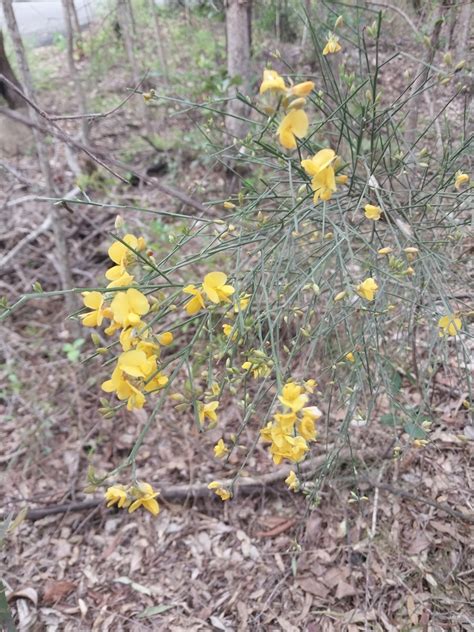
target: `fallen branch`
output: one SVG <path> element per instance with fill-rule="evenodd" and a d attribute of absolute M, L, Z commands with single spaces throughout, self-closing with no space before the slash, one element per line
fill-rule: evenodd
<path fill-rule="evenodd" d="M 277 469 L 267 474 L 256 477 L 240 477 L 236 479 L 218 479 L 223 487 L 232 488 L 235 496 L 239 494 L 249 494 L 256 491 L 263 491 L 277 483 L 281 484 L 290 472 L 294 470 L 294 466 L 285 466 Z M 373 481 L 369 478 L 363 476 L 357 479 L 339 479 L 347 482 L 351 481 L 358 484 L 362 483 L 368 485 L 372 488 L 386 491 L 395 495 L 431 506 L 459 520 L 469 523 L 474 525 L 474 515 L 466 514 L 453 509 L 446 504 L 437 502 L 429 498 L 419 496 L 410 491 L 397 488 L 391 485 Z M 26 519 L 33 521 L 39 520 L 46 517 L 65 513 L 78 512 L 94 509 L 104 504 L 104 497 L 54 505 L 36 509 L 29 509 L 26 515 Z M 207 497 L 211 495 L 206 483 L 197 482 L 192 484 L 176 485 L 170 485 L 160 491 L 160 498 L 166 501 L 186 501 L 192 499 Z M 318 456 L 303 464 L 299 468 L 300 473 L 309 473 L 315 476 L 318 470 L 324 469 L 326 473 L 331 469 L 331 463 L 353 457 L 348 449 L 336 450 L 326 454 Z M 376 458 L 377 454 L 372 453 L 363 455 L 369 460 Z"/>

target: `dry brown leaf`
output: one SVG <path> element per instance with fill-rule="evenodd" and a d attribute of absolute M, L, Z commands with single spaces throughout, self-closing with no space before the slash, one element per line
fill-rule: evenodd
<path fill-rule="evenodd" d="M 76 584 L 73 582 L 65 580 L 47 580 L 45 584 L 44 589 L 42 601 L 45 604 L 52 604 L 62 599 L 76 588 Z"/>
<path fill-rule="evenodd" d="M 267 531 L 259 531 L 254 535 L 257 537 L 274 537 L 283 533 L 291 528 L 296 522 L 294 518 L 291 518 L 282 523 Z"/>
<path fill-rule="evenodd" d="M 429 547 L 432 541 L 423 533 L 419 533 L 414 539 L 411 543 L 407 550 L 407 555 L 416 555 Z"/>
<path fill-rule="evenodd" d="M 310 576 L 305 577 L 297 578 L 297 583 L 302 590 L 316 597 L 323 599 L 325 599 L 329 593 L 329 589 L 321 582 L 317 580 Z"/>
<path fill-rule="evenodd" d="M 343 580 L 341 580 L 338 584 L 335 597 L 339 599 L 356 595 L 358 592 L 355 587 Z"/>

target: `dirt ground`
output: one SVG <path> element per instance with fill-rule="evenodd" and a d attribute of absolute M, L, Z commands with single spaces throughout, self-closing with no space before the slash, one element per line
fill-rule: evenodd
<path fill-rule="evenodd" d="M 258 483 L 240 489 L 233 500 L 224 504 L 208 493 L 166 495 L 166 488 L 206 485 L 212 479 L 232 476 L 240 464 L 237 456 L 225 465 L 209 455 L 219 434 L 233 431 L 240 411 L 231 400 L 220 417 L 219 433 L 198 434 L 191 415 L 167 404 L 147 436 L 137 461 L 142 477 L 163 491 L 159 517 L 137 512 L 131 515 L 100 505 L 24 521 L 6 539 L 0 551 L 3 583 L 19 630 L 165 631 L 204 630 L 322 631 L 343 630 L 425 631 L 470 630 L 474 626 L 472 548 L 472 432 L 454 371 L 441 371 L 431 401 L 437 417 L 430 444 L 421 450 L 409 444 L 396 460 L 388 430 L 380 425 L 350 428 L 351 455 L 337 433 L 337 418 L 326 418 L 324 436 L 316 445 L 310 479 L 320 490 L 311 508 L 303 497 L 287 490 L 281 479 L 267 484 L 261 477 L 275 470 L 265 448 L 257 447 L 244 472 Z M 103 369 L 94 361 L 81 364 L 68 347 L 83 337 L 82 357 L 94 349 L 87 333 L 67 320 L 63 298 L 37 296 L 0 324 L 0 429 L 2 478 L 0 484 L 3 516 L 26 507 L 36 510 L 91 499 L 83 493 L 89 464 L 101 471 L 111 470 L 127 456 L 146 417 L 145 411 L 122 412 L 107 421 L 98 411 Z M 7 161 L 1 196 L 1 242 L 5 254 L 17 249 L 3 266 L 0 293 L 12 301 L 39 282 L 45 291 L 59 289 L 58 270 L 48 218 L 50 203 L 34 199 L 40 190 L 35 154 L 29 150 Z M 80 206 L 63 210 L 75 287 L 100 285 L 117 209 Z M 137 121 L 136 104 L 130 104 L 97 124 L 93 131 L 95 146 L 143 171 L 164 157 L 138 139 L 143 131 Z M 165 151 L 168 172 L 155 181 L 175 186 L 198 200 L 223 198 L 227 182 L 222 168 L 203 162 L 191 148 L 173 155 Z M 86 182 L 92 199 L 179 212 L 184 207 L 153 184 L 122 185 L 101 174 Z M 75 189 L 74 161 L 87 168 L 85 158 L 71 155 L 60 142 L 51 145 L 56 185 L 64 192 Z M 172 224 L 164 219 L 151 229 L 146 215 L 130 212 L 125 215 L 131 230 L 142 231 L 162 249 Z M 131 83 L 120 63 L 100 90 L 106 97 L 125 94 Z M 65 79 L 63 59 L 51 48 L 36 53 L 48 62 L 55 88 Z M 172 105 L 153 122 L 161 129 L 174 125 L 174 133 L 185 133 L 188 119 L 177 119 Z M 67 106 L 50 87 L 40 93 L 41 103 L 48 113 L 67 112 Z M 74 123 L 64 122 L 63 129 L 75 134 Z"/>

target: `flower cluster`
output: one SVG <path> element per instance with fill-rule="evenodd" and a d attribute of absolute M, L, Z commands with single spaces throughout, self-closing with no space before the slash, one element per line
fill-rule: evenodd
<path fill-rule="evenodd" d="M 321 418 L 322 413 L 317 406 L 306 406 L 309 399 L 308 393 L 314 389 L 313 383 L 302 386 L 291 380 L 283 388 L 278 398 L 283 408 L 282 412 L 275 413 L 272 420 L 261 430 L 261 440 L 270 443 L 270 452 L 276 465 L 280 464 L 284 458 L 293 463 L 299 463 L 304 459 L 309 449 L 309 443 L 315 441 L 317 436 L 315 423 Z"/>
<path fill-rule="evenodd" d="M 286 113 L 279 125 L 278 129 L 279 141 L 284 148 L 289 149 L 295 149 L 297 145 L 296 139 L 303 139 L 307 134 L 309 126 L 309 121 L 306 112 L 302 109 L 306 103 L 306 98 L 314 89 L 314 83 L 310 81 L 303 82 L 289 87 L 287 87 L 283 78 L 275 70 L 265 69 L 263 75 L 263 79 L 260 88 L 261 95 L 267 92 L 274 94 L 280 97 L 282 107 Z"/>
<path fill-rule="evenodd" d="M 104 333 L 110 336 L 120 330 L 119 341 L 123 352 L 118 357 L 110 379 L 102 383 L 102 389 L 108 393 L 114 393 L 120 401 L 126 401 L 128 410 L 144 407 L 146 394 L 163 388 L 168 383 L 168 377 L 159 371 L 160 346 L 173 343 L 173 335 L 170 331 L 154 337 L 149 327 L 142 319 L 151 310 L 149 299 L 135 287 L 124 288 L 134 282 L 135 277 L 131 272 L 139 254 L 145 249 L 145 242 L 142 237 L 138 238 L 131 234 L 126 234 L 122 241 L 115 241 L 107 251 L 114 265 L 106 271 L 106 278 L 111 281 L 106 288 L 113 291 L 103 293 L 96 291 L 83 293 L 84 306 L 91 310 L 81 316 L 84 325 L 90 327 L 100 327 L 105 319 L 111 320 Z"/>
<path fill-rule="evenodd" d="M 132 513 L 142 506 L 156 517 L 160 510 L 159 504 L 156 498 L 158 494 L 149 483 L 143 482 L 138 482 L 134 485 L 125 486 L 119 484 L 108 487 L 104 495 L 108 507 L 116 505 L 120 508 L 127 508 L 129 513 Z"/>

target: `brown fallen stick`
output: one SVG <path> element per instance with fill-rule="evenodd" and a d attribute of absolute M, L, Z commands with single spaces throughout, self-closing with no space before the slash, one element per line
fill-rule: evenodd
<path fill-rule="evenodd" d="M 344 477 L 343 481 L 367 485 L 373 489 L 377 488 L 392 494 L 431 506 L 459 520 L 469 523 L 474 525 L 474 515 L 461 512 L 453 509 L 445 503 L 439 503 L 429 498 L 419 496 L 411 491 L 400 489 L 394 486 L 374 481 L 362 475 L 359 479 Z M 235 494 L 248 494 L 254 491 L 263 490 L 278 482 L 282 483 L 291 471 L 295 469 L 294 466 L 286 466 L 264 475 L 257 477 L 239 477 L 235 483 L 233 479 L 220 479 L 220 484 L 224 487 L 231 487 L 234 482 L 233 489 Z M 104 503 L 104 497 L 81 501 L 61 504 L 42 508 L 28 510 L 25 518 L 34 521 L 53 515 L 64 513 L 84 511 L 96 508 Z M 171 485 L 160 491 L 160 498 L 167 501 L 186 500 L 207 497 L 212 495 L 206 483 L 198 483 L 183 485 Z M 333 450 L 330 455 L 326 454 L 318 456 L 300 466 L 300 473 L 316 471 L 326 466 L 327 471 L 335 458 L 342 460 L 353 457 L 348 449 L 341 450 Z M 374 460 L 377 455 L 371 452 L 364 455 L 367 460 Z"/>

